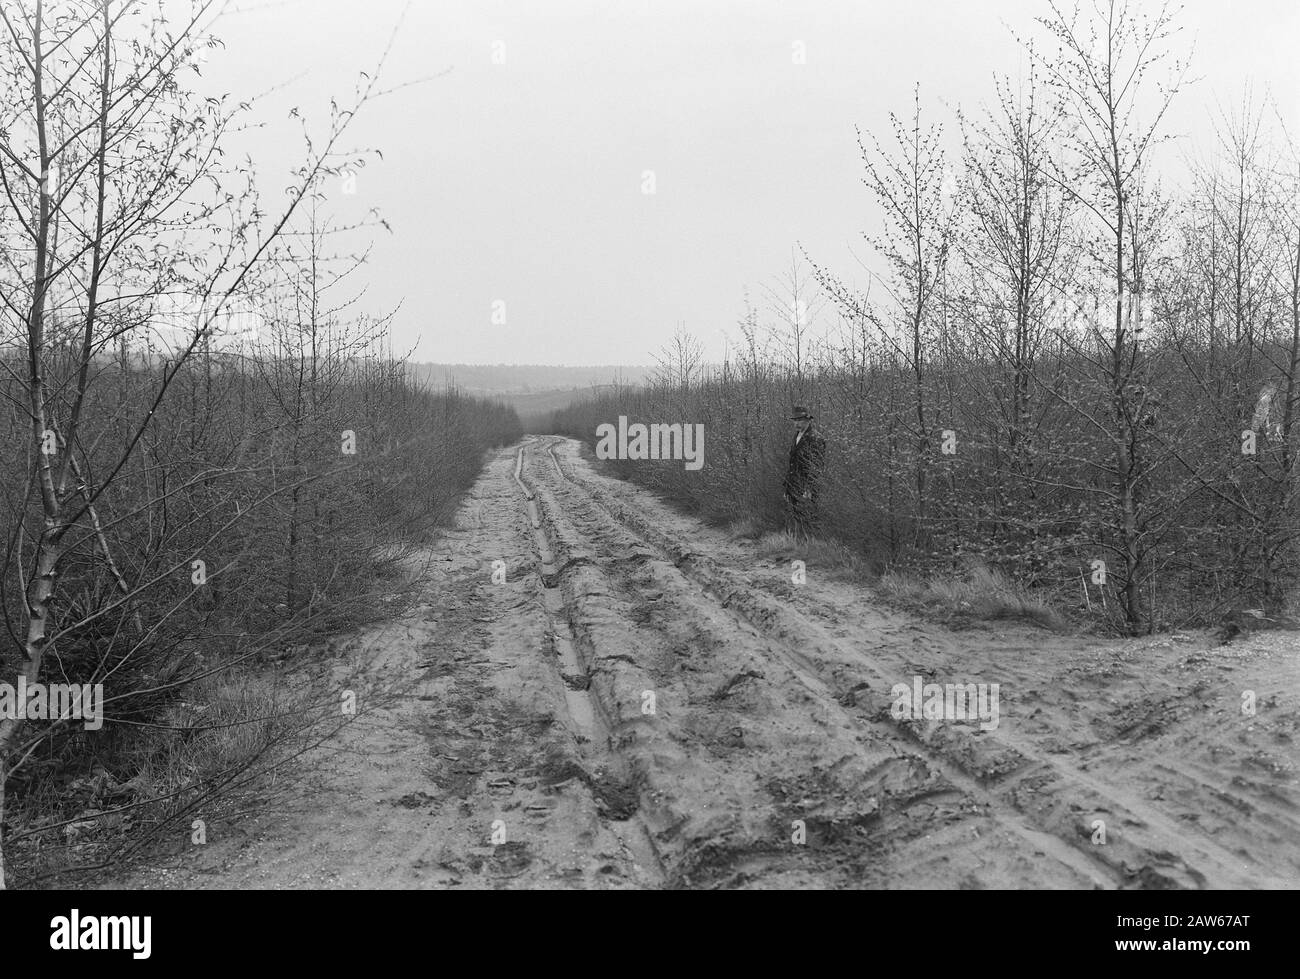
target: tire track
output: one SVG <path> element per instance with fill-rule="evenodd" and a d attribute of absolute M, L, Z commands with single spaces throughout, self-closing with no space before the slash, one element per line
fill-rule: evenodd
<path fill-rule="evenodd" d="M 1244 867 L 1242 859 L 1206 836 L 1188 840 L 1187 829 L 1130 792 L 1123 791 L 1066 762 L 1049 758 L 1021 738 L 975 736 L 952 726 L 893 720 L 886 701 L 867 684 L 822 683 L 827 667 L 791 648 L 794 641 L 820 652 L 831 650 L 839 664 L 866 673 L 885 690 L 900 678 L 887 676 L 855 649 L 849 649 L 823 624 L 775 603 L 705 555 L 696 552 L 568 473 L 555 451 L 566 440 L 551 440 L 544 445 L 557 477 L 581 492 L 612 521 L 655 550 L 704 590 L 735 619 L 779 640 L 769 645 L 770 652 L 784 659 L 801 682 L 836 700 L 847 697 L 868 707 L 868 722 L 876 729 L 888 727 L 922 750 L 927 762 L 1005 817 L 1008 809 L 1023 816 L 1014 820 L 1015 831 L 1051 852 L 1053 857 L 1114 886 L 1207 887 L 1207 873 L 1231 886 L 1259 886 L 1271 878 L 1265 867 Z M 1092 845 L 1088 822 L 1080 814 L 1107 813 L 1112 835 L 1104 847 Z M 1195 858 L 1197 866 L 1189 864 L 1180 851 Z M 1287 886 L 1280 878 L 1273 886 Z"/>
<path fill-rule="evenodd" d="M 1039 851 L 1060 866 L 1060 871 L 1039 871 L 1044 878 L 1061 877 L 1073 881 L 1073 886 L 1115 887 L 1123 879 L 1110 868 L 1093 863 L 1054 836 L 1030 825 L 1003 806 L 997 806 L 972 778 L 948 760 L 902 742 L 895 728 L 877 717 L 853 715 L 841 705 L 839 693 L 822 679 L 811 662 L 786 642 L 774 638 L 715 595 L 709 606 L 698 603 L 699 592 L 677 561 L 665 562 L 625 527 L 601 511 L 604 527 L 589 522 L 577 529 L 568 522 L 580 517 L 555 496 L 540 479 L 533 491 L 552 520 L 564 520 L 561 539 L 579 539 L 587 531 L 587 540 L 604 538 L 610 548 L 642 553 L 634 565 L 657 564 L 659 572 L 648 584 L 668 594 L 679 618 L 692 620 L 692 627 L 716 651 L 730 634 L 743 636 L 753 668 L 735 674 L 764 677 L 767 687 L 800 690 L 803 703 L 797 708 L 797 723 L 808 717 L 825 732 L 846 732 L 856 740 L 839 764 L 841 781 L 851 790 L 874 784 L 871 773 L 887 760 L 923 774 L 924 794 L 943 795 L 959 800 L 966 810 L 988 816 L 993 825 L 982 827 L 984 835 L 1009 839 L 1013 847 Z M 551 443 L 539 444 L 550 457 L 550 467 L 558 476 L 568 481 Z M 635 594 L 639 587 L 629 571 L 618 574 L 625 591 Z"/>
<path fill-rule="evenodd" d="M 522 476 L 526 443 L 518 449 L 513 477 L 523 493 L 526 512 L 533 531 L 533 543 L 538 555 L 543 604 L 549 625 L 546 638 L 550 643 L 558 675 L 563 684 L 569 715 L 576 729 L 584 771 L 583 776 L 611 828 L 643 865 L 653 866 L 661 879 L 664 872 L 663 861 L 645 824 L 638 816 L 637 794 L 629 766 L 612 745 L 609 716 L 591 690 L 590 674 L 577 653 L 571 628 L 569 611 L 557 586 L 559 572 L 542 520 L 535 493 Z M 634 822 L 630 829 L 626 825 L 627 820 Z"/>

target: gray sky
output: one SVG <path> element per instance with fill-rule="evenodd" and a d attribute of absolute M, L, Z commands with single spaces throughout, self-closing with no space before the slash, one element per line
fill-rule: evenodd
<path fill-rule="evenodd" d="M 952 122 L 952 107 L 974 108 L 992 97 L 992 72 L 1019 75 L 1025 62 L 1008 28 L 1031 34 L 1047 0 L 884 2 L 872 0 L 414 0 L 384 76 L 391 85 L 450 68 L 448 75 L 372 104 L 357 124 L 354 143 L 381 148 L 385 157 L 359 174 L 355 196 L 333 193 L 341 220 L 378 206 L 395 234 L 379 236 L 367 273 L 370 310 L 404 304 L 393 329 L 399 348 L 419 342 L 416 359 L 466 363 L 648 363 L 680 321 L 720 356 L 723 331 L 733 332 L 747 286 L 754 296 L 789 264 L 794 243 L 849 278 L 869 251 L 859 234 L 879 227 L 861 180 L 853 125 L 884 133 L 888 111 L 907 113 L 915 81 L 933 118 Z M 280 186 L 301 145 L 284 114 L 295 104 L 320 124 L 331 95 L 343 101 L 382 50 L 406 0 L 242 0 L 216 29 L 228 48 L 211 56 L 205 83 L 243 98 L 283 84 L 258 114 L 271 125 L 248 140 L 269 191 Z M 1182 151 L 1209 149 L 1214 105 L 1238 102 L 1245 82 L 1271 95 L 1300 132 L 1300 5 L 1293 0 L 1187 0 L 1182 47 L 1197 44 L 1192 74 L 1201 79 L 1178 100 L 1165 131 L 1189 135 Z M 489 322 L 495 301 L 506 303 L 506 325 Z M 642 173 L 655 171 L 655 194 L 642 194 Z M 806 47 L 806 64 L 792 63 L 796 40 Z"/>

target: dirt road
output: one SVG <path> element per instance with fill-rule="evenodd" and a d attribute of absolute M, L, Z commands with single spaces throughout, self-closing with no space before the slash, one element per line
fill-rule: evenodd
<path fill-rule="evenodd" d="M 1033 628 L 992 623 L 957 633 L 882 606 L 867 589 L 809 563 L 799 584 L 789 561 L 759 557 L 756 547 L 684 517 L 639 488 L 597 474 L 570 440 L 535 437 L 495 458 L 464 504 L 456 526 L 436 543 L 422 603 L 407 616 L 354 638 L 352 652 L 384 675 L 412 678 L 409 698 L 353 722 L 340 751 L 317 760 L 319 778 L 295 810 L 215 839 L 173 870 L 149 874 L 142 884 L 185 887 L 487 887 L 1248 888 L 1300 886 L 1300 828 L 1296 780 L 1300 650 L 1295 634 L 1261 634 L 1221 646 L 1202 634 L 1120 642 L 1064 637 Z M 985 731 L 979 720 L 895 719 L 891 689 L 897 684 L 999 683 L 998 726 Z"/>

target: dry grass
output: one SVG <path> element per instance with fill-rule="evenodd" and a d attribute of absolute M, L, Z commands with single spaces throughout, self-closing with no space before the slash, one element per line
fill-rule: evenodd
<path fill-rule="evenodd" d="M 896 571 L 888 572 L 878 580 L 877 589 L 885 597 L 901 605 L 943 611 L 953 616 L 985 620 L 1010 619 L 1030 621 L 1053 631 L 1065 631 L 1069 624 L 1060 613 L 1011 580 L 1002 572 L 983 564 L 975 564 L 962 579 L 940 578 L 922 579 Z"/>
<path fill-rule="evenodd" d="M 803 560 L 807 565 L 848 575 L 858 575 L 862 569 L 859 557 L 843 544 L 819 538 L 798 539 L 787 530 L 757 534 L 757 552 L 764 559 L 780 561 Z M 733 529 L 733 536 L 746 536 Z"/>
<path fill-rule="evenodd" d="M 762 521 L 752 517 L 745 517 L 731 523 L 727 529 L 729 534 L 733 539 L 753 541 L 759 540 L 768 532 Z"/>
<path fill-rule="evenodd" d="M 163 709 L 152 726 L 142 727 L 112 761 L 115 772 L 97 763 L 88 775 L 63 782 L 41 778 L 11 811 L 14 863 L 23 869 L 18 883 L 69 878 L 86 868 L 116 871 L 152 854 L 183 851 L 189 843 L 194 819 L 208 826 L 229 821 L 246 811 L 270 812 L 286 778 L 268 778 L 281 762 L 328 736 L 338 725 L 337 699 L 310 677 L 266 669 L 254 671 L 245 663 L 198 680 L 188 687 L 185 698 Z"/>

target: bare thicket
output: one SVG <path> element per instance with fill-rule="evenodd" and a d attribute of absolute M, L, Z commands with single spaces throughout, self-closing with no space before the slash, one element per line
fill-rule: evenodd
<path fill-rule="evenodd" d="M 1173 9 L 1105 0 L 1082 13 L 1050 3 L 1020 79 L 995 78 L 990 106 L 958 114 L 959 160 L 916 97 L 906 117 L 891 116 L 888 140 L 860 135 L 865 185 L 883 225 L 865 235 L 878 257 L 864 289 L 819 265 L 815 277 L 839 317 L 837 327 L 811 334 L 789 319 L 749 305 L 727 362 L 696 373 L 691 396 L 684 399 L 664 374 L 646 390 L 599 398 L 558 416 L 559 427 L 585 438 L 613 412 L 648 421 L 702 421 L 708 433 L 706 465 L 698 474 L 656 462 L 618 464 L 719 520 L 781 527 L 780 476 L 791 434 L 784 418 L 792 402 L 810 405 L 830 446 L 822 498 L 828 531 L 855 548 L 879 571 L 899 567 L 951 575 L 985 562 L 1056 601 L 1128 634 L 1212 620 L 1242 608 L 1277 617 L 1294 601 L 1297 563 L 1297 425 L 1300 408 L 1300 177 L 1294 143 L 1270 106 L 1249 96 L 1216 120 L 1220 144 L 1177 193 L 1162 184 L 1158 167 L 1173 159 L 1164 118 L 1188 77 Z"/>
<path fill-rule="evenodd" d="M 216 820 L 263 774 L 342 724 L 338 693 L 290 655 L 321 630 L 365 621 L 394 588 L 388 556 L 394 537 L 412 538 L 443 516 L 477 473 L 484 447 L 516 435 L 512 412 L 415 387 L 386 344 L 386 318 L 360 315 L 350 278 L 366 255 L 355 243 L 373 222 L 340 228 L 328 214 L 327 191 L 344 167 L 357 168 L 369 157 L 343 144 L 354 113 L 382 95 L 377 71 L 362 78 L 348 106 L 332 103 L 323 136 L 305 134 L 303 161 L 274 211 L 260 205 L 251 163 L 227 155 L 229 140 L 254 107 L 199 95 L 189 85 L 217 40 L 208 34 L 216 5 L 196 0 L 183 22 L 137 0 L 15 0 L 0 7 L 0 465 L 4 466 L 0 605 L 6 622 L 0 682 L 104 684 L 106 721 L 97 732 L 68 717 L 47 720 L 0 719 L 0 882 L 34 883 L 55 872 L 109 866 L 150 846 L 188 844 L 193 819 Z"/>

